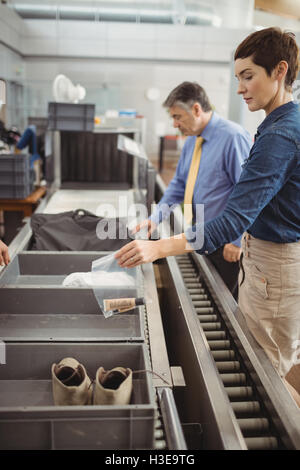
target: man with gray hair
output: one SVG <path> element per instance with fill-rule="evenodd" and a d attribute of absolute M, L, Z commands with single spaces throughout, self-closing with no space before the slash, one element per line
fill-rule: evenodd
<path fill-rule="evenodd" d="M 204 90 L 199 84 L 192 82 L 183 82 L 172 91 L 162 105 L 167 108 L 172 119 L 174 128 L 178 128 L 183 135 L 187 136 L 174 176 L 153 214 L 135 228 L 134 233 L 148 226 L 148 237 L 161 221 L 169 217 L 172 205 L 184 203 L 184 215 L 187 222 L 192 223 L 196 213 L 196 207 L 199 203 L 204 205 L 204 220 L 208 221 L 216 217 L 222 212 L 231 193 L 240 176 L 243 162 L 248 156 L 252 143 L 249 133 L 239 125 L 223 118 L 214 111 Z M 237 300 L 238 286 L 239 260 L 241 251 L 239 239 L 227 244 L 212 253 L 208 257 L 217 270 L 232 294 Z"/>

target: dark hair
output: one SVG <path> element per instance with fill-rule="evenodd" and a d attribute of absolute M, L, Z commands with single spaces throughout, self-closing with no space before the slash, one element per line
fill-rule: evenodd
<path fill-rule="evenodd" d="M 204 89 L 200 85 L 195 82 L 186 82 L 188 81 L 182 83 L 172 90 L 164 102 L 162 106 L 169 108 L 176 105 L 190 107 L 196 102 L 200 104 L 204 112 L 212 110 L 212 108 L 206 93 Z"/>
<path fill-rule="evenodd" d="M 276 27 L 271 27 L 253 33 L 246 37 L 238 47 L 235 52 L 234 59 L 251 57 L 254 63 L 264 68 L 269 76 L 279 62 L 284 59 L 288 64 L 288 70 L 285 79 L 285 86 L 289 91 L 297 75 L 299 64 L 298 60 L 299 50 L 295 39 L 295 35 L 291 32 L 285 32 Z"/>

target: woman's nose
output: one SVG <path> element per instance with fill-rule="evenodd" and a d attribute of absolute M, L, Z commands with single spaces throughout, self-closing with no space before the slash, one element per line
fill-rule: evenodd
<path fill-rule="evenodd" d="M 246 91 L 244 86 L 243 86 L 242 82 L 240 82 L 238 83 L 237 94 L 242 94 L 246 92 L 244 91 Z"/>

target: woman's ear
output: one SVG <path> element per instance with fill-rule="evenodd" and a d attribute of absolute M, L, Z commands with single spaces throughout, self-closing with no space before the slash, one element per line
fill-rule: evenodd
<path fill-rule="evenodd" d="M 282 60 L 283 61 L 280 61 L 276 67 L 275 72 L 276 70 L 276 78 L 280 80 L 284 80 L 288 70 L 288 64 L 286 61 Z"/>

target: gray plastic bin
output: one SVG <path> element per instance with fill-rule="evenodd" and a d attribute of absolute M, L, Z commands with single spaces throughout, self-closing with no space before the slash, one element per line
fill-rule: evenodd
<path fill-rule="evenodd" d="M 15 199 L 23 199 L 29 196 L 32 192 L 34 188 L 34 172 L 30 168 L 30 155 L 26 154 L 2 154 L 0 157 L 0 198 Z"/>
<path fill-rule="evenodd" d="M 95 104 L 84 104 L 62 103 L 50 102 L 48 105 L 48 130 L 81 131 L 94 131 Z"/>
<path fill-rule="evenodd" d="M 51 365 L 66 357 L 74 357 L 84 365 L 90 378 L 94 378 L 97 369 L 102 366 L 107 370 L 117 366 L 129 367 L 134 371 L 150 370 L 149 360 L 146 348 L 143 344 L 99 344 L 71 343 L 65 344 L 29 343 L 25 344 L 11 343 L 6 345 L 6 364 L 0 365 L 0 448 L 7 450 L 12 449 L 16 450 L 29 449 L 39 450 L 48 449 L 151 449 L 154 441 L 154 428 L 155 406 L 151 372 L 140 372 L 133 375 L 133 390 L 130 405 L 116 406 L 54 406 L 52 396 Z"/>
<path fill-rule="evenodd" d="M 22 172 L 17 171 L 5 172 L 4 171 L 0 173 L 0 189 L 4 186 L 26 186 L 29 184 L 33 184 L 35 179 L 35 173 L 33 168 L 25 171 L 20 171 Z"/>
<path fill-rule="evenodd" d="M 125 313 L 116 315 L 106 319 L 103 314 L 96 300 L 92 288 L 66 287 L 62 285 L 63 279 L 72 272 L 85 272 L 90 270 L 92 261 L 100 257 L 101 253 L 89 252 L 20 252 L 3 271 L 0 277 L 0 324 L 1 338 L 8 341 L 144 341 L 144 323 L 145 307 L 141 306 Z M 141 297 L 143 293 L 141 287 L 124 288 L 124 297 Z M 106 298 L 113 298 L 115 286 L 103 289 Z"/>
<path fill-rule="evenodd" d="M 2 178 L 2 175 L 6 173 L 16 173 L 25 172 L 29 171 L 30 161 L 30 154 L 16 154 L 10 153 L 12 154 L 0 154 L 0 178 Z M 0 179 L 0 182 L 2 182 L 2 179 Z"/>
<path fill-rule="evenodd" d="M 26 198 L 33 192 L 34 188 L 34 184 L 28 182 L 27 184 L 11 186 L 4 185 L 0 184 L 0 198 L 5 199 L 24 199 Z"/>

